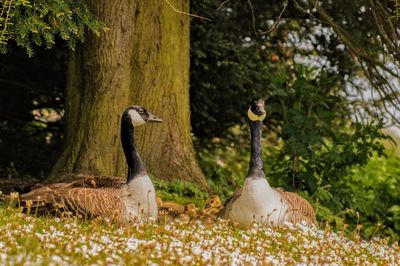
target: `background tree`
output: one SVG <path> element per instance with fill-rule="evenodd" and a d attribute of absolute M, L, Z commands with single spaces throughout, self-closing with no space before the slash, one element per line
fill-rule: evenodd
<path fill-rule="evenodd" d="M 66 95 L 66 145 L 60 158 L 52 172 L 52 176 L 56 177 L 63 173 L 83 173 L 121 175 L 125 173 L 125 161 L 119 142 L 119 115 L 127 104 L 141 104 L 162 117 L 164 122 L 159 126 L 138 129 L 138 147 L 151 173 L 160 178 L 171 179 L 189 180 L 205 186 L 205 180 L 195 160 L 190 133 L 189 102 L 189 17 L 175 12 L 165 1 L 141 2 L 122 2 L 117 5 L 109 1 L 102 2 L 95 1 L 87 3 L 93 13 L 111 29 L 101 38 L 90 35 L 82 46 L 71 57 Z M 188 3 L 184 1 L 173 1 L 179 10 L 188 11 Z"/>
<path fill-rule="evenodd" d="M 190 132 L 189 93 L 189 17 L 174 10 L 182 10 L 188 13 L 189 5 L 188 1 L 127 1 L 116 3 L 108 1 L 86 1 L 93 15 L 87 16 L 85 12 L 88 10 L 83 2 L 76 8 L 74 1 L 57 1 L 53 4 L 47 1 L 39 1 L 14 7 L 13 18 L 22 25 L 5 22 L 9 26 L 15 25 L 15 29 L 10 29 L 8 36 L 30 52 L 30 46 L 46 44 L 50 46 L 54 43 L 54 35 L 58 34 L 69 42 L 83 39 L 84 26 L 88 26 L 91 31 L 87 34 L 85 43 L 70 55 L 68 70 L 65 110 L 65 144 L 62 153 L 50 175 L 51 181 L 64 179 L 63 174 L 84 173 L 110 175 L 125 175 L 125 161 L 119 141 L 119 126 L 120 114 L 128 104 L 141 104 L 162 117 L 164 121 L 160 126 L 137 130 L 138 147 L 150 173 L 160 178 L 193 181 L 206 188 L 204 177 L 195 160 Z M 104 27 L 94 19 L 93 14 L 107 26 L 107 32 L 98 37 L 98 29 Z M 64 16 L 68 21 L 61 20 L 59 24 L 52 19 Z M 76 22 L 82 15 L 85 19 L 79 26 Z M 65 9 L 58 9 L 57 3 Z M 30 37 L 26 42 L 23 36 Z M 75 48 L 74 41 L 70 47 Z M 69 30 L 63 35 L 65 29 Z"/>

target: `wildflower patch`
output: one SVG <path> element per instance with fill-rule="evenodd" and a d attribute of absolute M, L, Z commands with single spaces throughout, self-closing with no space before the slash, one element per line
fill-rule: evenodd
<path fill-rule="evenodd" d="M 53 263 L 51 265 L 82 265 L 94 264 L 99 265 L 118 264 L 168 264 L 201 265 L 211 264 L 218 265 L 241 265 L 324 264 L 347 265 L 352 264 L 365 265 L 369 264 L 384 265 L 394 265 L 400 262 L 400 247 L 396 244 L 389 245 L 386 240 L 376 238 L 367 242 L 356 236 L 347 236 L 341 233 L 334 233 L 328 229 L 320 230 L 302 225 L 295 225 L 288 224 L 284 227 L 275 229 L 267 228 L 255 225 L 246 229 L 234 227 L 221 220 L 211 227 L 206 227 L 201 223 L 181 224 L 176 222 L 147 225 L 128 225 L 123 227 L 97 221 L 85 221 L 74 219 L 62 219 L 49 217 L 37 217 L 23 214 L 14 209 L 0 208 L 0 265 L 37 265 Z"/>

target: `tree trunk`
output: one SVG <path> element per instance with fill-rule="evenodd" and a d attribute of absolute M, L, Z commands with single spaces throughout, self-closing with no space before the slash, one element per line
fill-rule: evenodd
<path fill-rule="evenodd" d="M 105 0 L 101 1 L 91 0 L 87 2 L 94 14 L 106 23 L 110 30 L 98 37 L 89 34 L 84 44 L 76 51 L 71 54 L 68 72 L 68 82 L 66 92 L 66 136 L 64 150 L 53 169 L 49 179 L 53 181 L 62 179 L 65 174 L 84 173 L 98 175 L 109 175 L 126 176 L 126 164 L 119 138 L 120 115 L 126 106 L 134 104 L 141 105 L 163 119 L 163 123 L 145 125 L 136 130 L 136 143 L 149 173 L 158 178 L 193 181 L 205 188 L 207 187 L 204 177 L 195 159 L 190 129 L 189 88 L 189 17 L 173 10 L 167 1 L 157 0 Z M 189 12 L 189 0 L 168 0 L 177 10 Z"/>

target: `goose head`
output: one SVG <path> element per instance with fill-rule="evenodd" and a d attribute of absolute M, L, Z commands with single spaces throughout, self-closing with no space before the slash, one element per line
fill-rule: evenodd
<path fill-rule="evenodd" d="M 135 127 L 148 123 L 161 123 L 162 119 L 159 118 L 152 114 L 143 107 L 141 106 L 134 105 L 127 107 L 124 112 L 122 119 L 126 121 L 127 122 L 129 122 Z"/>
<path fill-rule="evenodd" d="M 265 104 L 264 100 L 260 99 L 253 101 L 249 108 L 247 113 L 248 117 L 251 121 L 263 121 L 265 118 L 266 117 Z"/>

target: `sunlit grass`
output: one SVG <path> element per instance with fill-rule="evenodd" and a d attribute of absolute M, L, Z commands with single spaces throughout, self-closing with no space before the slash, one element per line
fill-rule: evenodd
<path fill-rule="evenodd" d="M 181 264 L 190 265 L 223 264 L 252 265 L 259 264 L 272 265 L 305 263 L 324 264 L 353 264 L 364 265 L 374 263 L 378 265 L 394 265 L 400 261 L 400 250 L 398 244 L 390 245 L 382 238 L 364 242 L 356 233 L 348 236 L 331 232 L 328 228 L 324 230 L 310 229 L 301 225 L 294 227 L 290 225 L 275 230 L 256 227 L 242 229 L 228 225 L 222 220 L 210 228 L 196 222 L 186 225 L 176 223 L 168 224 L 116 226 L 103 221 L 87 221 L 46 217 L 37 217 L 20 213 L 17 209 L 10 209 L 6 207 L 0 207 L 0 265 L 40 265 L 52 263 L 58 265 L 106 265 L 114 264 L 123 265 L 151 263 L 162 264 Z"/>

